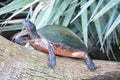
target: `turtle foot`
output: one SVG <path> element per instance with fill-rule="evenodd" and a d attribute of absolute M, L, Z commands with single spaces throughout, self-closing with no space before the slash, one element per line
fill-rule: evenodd
<path fill-rule="evenodd" d="M 53 69 L 55 67 L 56 63 L 56 59 L 50 59 L 50 56 L 48 59 L 48 66 Z"/>

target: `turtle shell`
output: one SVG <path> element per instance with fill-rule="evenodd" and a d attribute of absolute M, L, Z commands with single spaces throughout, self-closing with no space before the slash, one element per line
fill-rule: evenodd
<path fill-rule="evenodd" d="M 86 51 L 87 49 L 83 42 L 74 32 L 67 28 L 62 26 L 56 25 L 48 25 L 44 27 L 43 27 L 39 29 L 38 28 L 38 33 L 40 33 L 49 40 L 54 42 L 57 43 L 61 43 L 74 48 Z"/>
<path fill-rule="evenodd" d="M 98 59 L 106 60 L 107 58 L 106 54 L 104 52 L 102 55 L 101 51 L 97 50 L 100 48 L 97 49 L 92 46 L 92 48 L 89 48 L 87 49 L 83 42 L 80 38 L 80 37 L 76 35 L 73 31 L 66 27 L 57 25 L 48 25 L 44 27 L 43 27 L 39 29 L 38 28 L 38 33 L 40 33 L 49 40 L 54 42 L 57 43 L 61 43 L 71 47 L 77 49 L 87 52 L 89 53 L 87 54 L 89 54 L 91 58 Z"/>

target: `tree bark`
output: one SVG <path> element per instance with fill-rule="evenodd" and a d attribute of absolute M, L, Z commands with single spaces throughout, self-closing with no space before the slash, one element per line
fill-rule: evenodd
<path fill-rule="evenodd" d="M 79 59 L 75 59 L 62 57 L 57 56 L 57 63 L 54 69 L 55 70 L 50 69 L 47 64 L 48 58 L 48 54 L 38 51 L 29 49 L 11 42 L 4 38 L 0 36 L 0 80 L 89 80 L 104 80 L 102 79 L 109 80 L 119 80 L 120 78 L 120 62 L 109 61 L 95 60 L 94 61 L 97 67 L 98 68 L 94 71 L 90 71 L 87 67 L 84 61 Z"/>

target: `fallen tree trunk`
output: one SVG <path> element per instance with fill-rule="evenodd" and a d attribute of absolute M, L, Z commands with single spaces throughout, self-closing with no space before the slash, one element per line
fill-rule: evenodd
<path fill-rule="evenodd" d="M 13 43 L 0 36 L 0 80 L 46 80 L 46 79 L 50 80 L 54 80 L 58 79 L 63 80 L 74 80 L 72 79 L 79 80 L 83 79 L 85 80 L 89 80 L 87 79 L 93 80 L 91 79 L 100 80 L 104 80 L 102 79 L 109 80 L 119 80 L 120 78 L 120 62 L 106 61 L 98 60 L 94 60 L 95 63 L 97 67 L 97 70 L 93 71 L 90 71 L 87 67 L 84 61 L 82 60 L 69 58 L 61 57 L 57 57 L 57 62 L 56 66 L 53 71 L 49 68 L 47 64 L 48 54 L 39 51 L 28 49 L 26 48 Z"/>

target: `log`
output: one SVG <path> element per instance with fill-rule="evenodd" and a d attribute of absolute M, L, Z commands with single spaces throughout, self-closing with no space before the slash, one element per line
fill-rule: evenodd
<path fill-rule="evenodd" d="M 57 60 L 56 61 L 57 63 L 54 69 L 50 69 L 47 64 L 48 58 L 48 54 L 36 50 L 32 50 L 16 44 L 8 40 L 1 36 L 0 37 L 0 80 L 104 80 L 120 80 L 120 62 L 111 61 L 95 60 L 94 61 L 97 67 L 98 68 L 94 71 L 90 71 L 87 67 L 84 61 L 84 60 L 69 58 L 57 56 Z"/>

